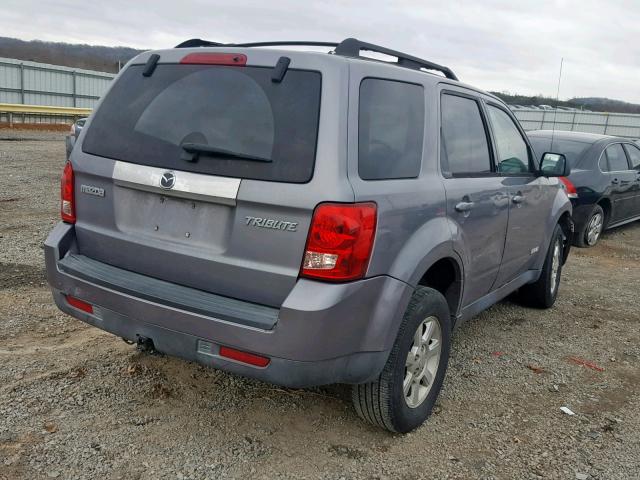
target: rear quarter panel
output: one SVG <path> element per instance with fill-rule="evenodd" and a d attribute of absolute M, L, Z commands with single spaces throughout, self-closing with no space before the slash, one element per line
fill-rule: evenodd
<path fill-rule="evenodd" d="M 576 221 L 581 222 L 586 221 L 586 216 L 590 214 L 592 206 L 599 202 L 602 198 L 607 197 L 610 193 L 611 188 L 609 176 L 601 171 L 599 165 L 600 158 L 605 146 L 602 142 L 597 142 L 585 153 L 577 168 L 573 170 L 569 178 L 576 188 L 578 194 L 578 198 L 574 200 L 575 208 L 574 214 Z"/>
<path fill-rule="evenodd" d="M 551 208 L 547 216 L 547 220 L 544 226 L 545 235 L 544 236 L 543 246 L 537 254 L 537 258 L 533 264 L 533 269 L 538 270 L 542 269 L 543 264 L 551 241 L 551 237 L 556 226 L 559 223 L 560 219 L 565 213 L 572 214 L 572 207 L 571 202 L 563 189 L 556 189 Z M 551 179 L 556 181 L 560 181 L 556 179 Z"/>
<path fill-rule="evenodd" d="M 376 236 L 367 276 L 388 275 L 415 286 L 429 266 L 441 258 L 454 256 L 451 239 L 451 232 L 446 214 L 446 205 L 444 185 L 437 167 L 438 135 L 437 78 L 426 74 L 370 62 L 352 62 L 350 66 L 348 156 L 348 176 L 354 190 L 356 201 L 375 201 L 378 208 L 378 223 Z M 358 129 L 359 91 L 361 80 L 371 77 L 400 81 L 423 85 L 424 90 L 425 116 L 423 154 L 421 171 L 417 178 L 367 181 L 361 179 L 358 173 Z"/>

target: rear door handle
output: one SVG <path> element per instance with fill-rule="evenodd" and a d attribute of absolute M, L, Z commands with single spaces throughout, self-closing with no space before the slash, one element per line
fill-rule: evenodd
<path fill-rule="evenodd" d="M 516 204 L 520 204 L 524 202 L 525 198 L 523 195 L 516 195 L 512 197 L 512 202 Z"/>
<path fill-rule="evenodd" d="M 616 185 L 619 184 L 619 180 L 617 179 L 613 179 L 611 182 L 611 183 Z"/>
<path fill-rule="evenodd" d="M 459 203 L 455 206 L 455 210 L 459 212 L 467 212 L 471 210 L 474 206 L 474 202 L 466 202 L 464 201 Z"/>

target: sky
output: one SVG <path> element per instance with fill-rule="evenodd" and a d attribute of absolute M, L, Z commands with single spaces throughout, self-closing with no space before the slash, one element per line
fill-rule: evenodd
<path fill-rule="evenodd" d="M 336 41 L 351 37 L 382 45 L 449 66 L 462 81 L 486 90 L 556 97 L 561 58 L 564 62 L 559 98 L 599 96 L 640 103 L 640 0 L 535 0 L 439 0 L 364 1 L 312 0 L 233 0 L 224 2 L 197 0 L 164 1 L 122 0 L 84 2 L 72 1 L 2 0 L 0 11 L 0 35 L 18 38 L 152 49 L 171 47 L 188 38 L 200 38 L 222 42 L 244 42 L 274 40 L 303 40 Z"/>

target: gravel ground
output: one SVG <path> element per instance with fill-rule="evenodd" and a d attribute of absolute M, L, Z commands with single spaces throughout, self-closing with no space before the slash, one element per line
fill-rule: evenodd
<path fill-rule="evenodd" d="M 336 479 L 375 478 L 527 479 L 550 478 L 628 479 L 640 477 L 640 222 L 608 232 L 596 249 L 574 250 L 565 269 L 557 305 L 550 311 L 531 310 L 507 300 L 462 326 L 455 334 L 450 366 L 436 411 L 422 428 L 406 436 L 392 435 L 361 423 L 350 405 L 348 387 L 338 386 L 305 390 L 287 390 L 171 358 L 142 354 L 114 337 L 64 315 L 55 308 L 44 279 L 42 242 L 57 220 L 59 177 L 64 162 L 63 134 L 0 130 L 0 435 L 0 479 L 124 479 L 319 478 Z M 591 362 L 591 367 L 575 363 L 576 357 Z M 564 405 L 576 413 L 571 417 L 560 410 Z"/>

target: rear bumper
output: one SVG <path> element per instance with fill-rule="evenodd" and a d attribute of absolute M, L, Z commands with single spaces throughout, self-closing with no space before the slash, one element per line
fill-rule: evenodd
<path fill-rule="evenodd" d="M 83 275 L 63 269 L 60 261 L 76 251 L 74 226 L 58 224 L 44 243 L 47 275 L 56 303 L 61 310 L 85 322 L 131 341 L 143 336 L 152 339 L 157 351 L 235 373 L 290 387 L 300 387 L 333 383 L 362 383 L 375 378 L 384 366 L 412 291 L 411 286 L 390 277 L 382 276 L 345 284 L 328 284 L 300 279 L 281 307 L 273 310 L 277 318 L 273 324 L 258 328 L 255 322 L 248 322 L 247 313 L 266 308 L 231 299 L 224 303 L 225 310 L 216 315 L 216 302 L 208 313 L 185 304 L 184 308 L 174 302 L 168 303 L 161 298 L 138 295 L 132 290 L 105 283 L 104 278 L 93 278 L 85 271 Z M 262 369 L 222 358 L 218 354 L 220 346 L 228 346 L 270 357 L 270 364 Z M 94 305 L 94 314 L 89 314 L 67 304 L 65 295 L 71 295 Z M 139 277 L 133 278 L 139 284 Z"/>

